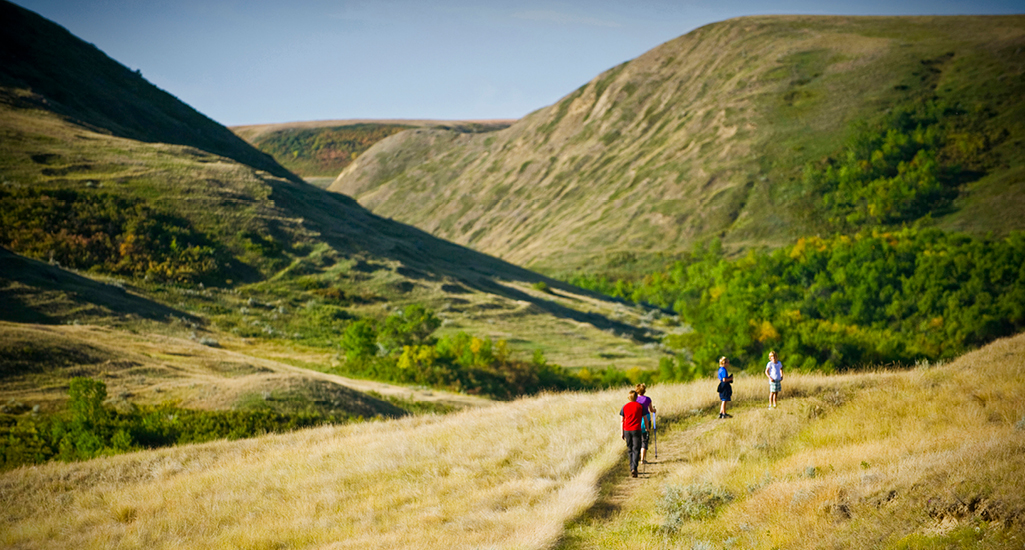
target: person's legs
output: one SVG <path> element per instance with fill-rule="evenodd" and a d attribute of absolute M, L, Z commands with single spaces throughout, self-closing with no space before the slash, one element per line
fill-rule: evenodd
<path fill-rule="evenodd" d="M 625 431 L 625 439 L 627 447 L 629 460 L 630 473 L 635 476 L 637 471 L 640 448 L 640 430 L 635 431 Z"/>
<path fill-rule="evenodd" d="M 771 392 L 770 395 L 770 407 L 775 408 L 777 403 L 777 398 L 778 392 Z"/>
<path fill-rule="evenodd" d="M 646 464 L 646 452 L 648 448 L 649 436 L 649 432 L 645 430 L 642 430 L 641 433 L 640 458 L 640 464 Z"/>

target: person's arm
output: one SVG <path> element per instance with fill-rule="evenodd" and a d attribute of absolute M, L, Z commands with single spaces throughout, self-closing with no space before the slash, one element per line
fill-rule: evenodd
<path fill-rule="evenodd" d="M 771 375 L 772 366 L 772 362 L 768 362 L 765 371 L 765 373 L 767 377 L 770 381 L 774 381 Z"/>

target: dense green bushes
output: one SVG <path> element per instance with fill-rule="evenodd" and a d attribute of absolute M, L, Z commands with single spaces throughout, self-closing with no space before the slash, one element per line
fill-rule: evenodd
<path fill-rule="evenodd" d="M 979 178 L 993 161 L 990 152 L 994 144 L 1006 138 L 1006 131 L 994 134 L 984 128 L 985 113 L 970 113 L 934 99 L 909 103 L 895 107 L 878 125 L 859 125 L 840 153 L 804 167 L 803 182 L 806 190 L 821 198 L 824 215 L 833 229 L 841 231 L 913 221 L 947 207 L 958 194 L 960 184 Z"/>
<path fill-rule="evenodd" d="M 703 247 L 687 259 L 635 282 L 589 277 L 577 278 L 575 284 L 624 298 L 674 308 L 695 332 L 671 338 L 669 344 L 690 349 L 698 366 L 713 365 L 718 355 L 728 355 L 738 367 L 762 364 L 769 349 L 777 349 L 789 367 L 816 370 L 848 369 L 862 365 L 950 358 L 963 351 L 1025 328 L 1025 235 L 1017 232 L 1002 240 L 985 240 L 934 230 L 905 229 L 895 232 L 871 232 L 825 239 L 807 238 L 772 253 L 751 253 L 737 261 L 724 258 L 718 244 Z M 674 372 L 671 364 L 662 370 Z M 686 378 L 688 373 L 672 376 Z"/>
<path fill-rule="evenodd" d="M 615 368 L 599 369 L 594 373 L 583 371 L 575 373 L 546 361 L 539 349 L 530 361 L 514 359 L 506 341 L 475 337 L 463 332 L 437 339 L 431 336 L 440 325 L 440 319 L 421 305 L 415 304 L 377 324 L 366 318 L 350 323 L 339 341 L 346 353 L 346 361 L 340 370 L 345 374 L 407 384 L 416 384 L 505 399 L 546 390 L 561 390 L 606 387 L 630 382 L 627 375 Z"/>
<path fill-rule="evenodd" d="M 70 382 L 68 410 L 60 414 L 33 416 L 24 414 L 0 416 L 0 469 L 10 469 L 21 465 L 41 463 L 50 460 L 73 461 L 149 448 L 215 440 L 245 438 L 267 433 L 287 431 L 324 424 L 350 422 L 353 418 L 309 412 L 283 414 L 267 411 L 202 411 L 179 408 L 172 404 L 131 408 L 129 412 L 118 412 L 106 406 L 106 387 L 102 382 L 85 378 L 75 378 Z"/>
<path fill-rule="evenodd" d="M 139 277 L 149 276 L 161 281 L 198 282 L 220 275 L 226 267 L 227 254 L 203 234 L 193 229 L 188 221 L 174 215 L 154 210 L 140 201 L 103 192 L 0 186 L 0 244 L 20 254 L 57 262 L 64 266 L 79 269 L 97 268 L 110 273 Z"/>

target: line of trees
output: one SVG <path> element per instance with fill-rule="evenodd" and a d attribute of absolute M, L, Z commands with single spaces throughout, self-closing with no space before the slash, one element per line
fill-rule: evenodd
<path fill-rule="evenodd" d="M 717 240 L 698 249 L 687 259 L 635 281 L 588 276 L 575 278 L 572 283 L 617 297 L 673 308 L 695 330 L 686 334 L 670 336 L 666 343 L 672 347 L 689 350 L 698 370 L 686 368 L 686 360 L 663 366 L 661 379 L 686 379 L 703 374 L 705 365 L 713 365 L 720 354 L 730 356 L 733 364 L 748 365 L 763 363 L 768 349 L 777 349 L 793 369 L 832 371 L 860 366 L 950 358 L 1000 337 L 1025 329 L 1025 234 L 1015 233 L 1003 239 L 981 239 L 934 230 L 903 229 L 895 232 L 875 231 L 827 238 L 802 238 L 790 246 L 769 253 L 753 251 L 738 260 L 726 259 Z"/>

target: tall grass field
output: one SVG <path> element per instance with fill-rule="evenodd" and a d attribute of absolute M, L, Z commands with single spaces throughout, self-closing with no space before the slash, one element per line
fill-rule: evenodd
<path fill-rule="evenodd" d="M 737 379 L 730 419 L 718 420 L 713 380 L 649 388 L 662 420 L 657 452 L 638 479 L 629 479 L 617 412 L 626 399 L 626 388 L 604 392 L 552 394 L 450 414 L 313 429 L 246 440 L 170 448 L 68 464 L 56 463 L 19 469 L 0 475 L 0 545 L 11 548 L 956 548 L 1020 548 L 1025 540 L 1025 475 L 1025 335 L 999 341 L 948 363 L 901 370 L 829 375 L 787 374 L 778 409 L 767 409 L 767 383 L 757 375 Z"/>

